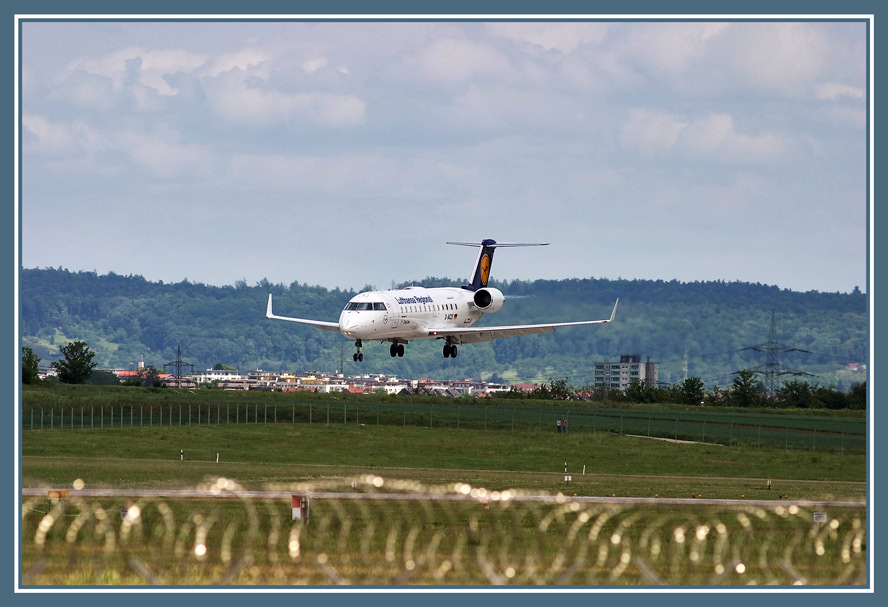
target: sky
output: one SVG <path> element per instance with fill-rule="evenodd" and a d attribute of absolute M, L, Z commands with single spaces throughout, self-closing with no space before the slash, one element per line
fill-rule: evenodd
<path fill-rule="evenodd" d="M 430 276 L 468 278 L 477 252 L 445 241 L 549 242 L 548 248 L 499 250 L 491 274 L 496 280 L 581 278 L 749 281 L 800 291 L 848 292 L 867 287 L 867 25 L 859 21 L 451 21 L 98 21 L 23 22 L 21 44 L 21 265 L 26 268 L 54 267 L 221 285 L 296 282 L 341 289 L 382 288 Z"/>

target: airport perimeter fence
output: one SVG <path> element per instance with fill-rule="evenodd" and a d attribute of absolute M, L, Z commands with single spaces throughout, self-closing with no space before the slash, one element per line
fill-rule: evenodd
<path fill-rule="evenodd" d="M 788 416 L 732 412 L 651 411 L 564 405 L 484 404 L 455 399 L 444 402 L 411 403 L 336 401 L 325 400 L 283 404 L 222 402 L 216 403 L 142 403 L 95 406 L 42 406 L 24 405 L 21 415 L 22 430 L 55 429 L 67 430 L 202 425 L 290 423 L 324 424 L 395 425 L 492 431 L 587 434 L 594 440 L 594 433 L 607 432 L 630 436 L 737 446 L 765 447 L 843 453 L 866 453 L 866 421 L 862 419 L 806 416 Z"/>
<path fill-rule="evenodd" d="M 21 500 L 21 586 L 32 590 L 108 586 L 141 586 L 147 594 L 152 586 L 290 586 L 289 590 L 345 585 L 392 586 L 561 586 L 565 587 L 690 586 L 733 586 L 739 594 L 743 587 L 780 586 L 824 586 L 864 590 L 868 582 L 868 524 L 864 505 L 765 503 L 638 503 L 529 494 L 518 491 L 490 491 L 460 483 L 433 488 L 414 481 L 367 476 L 246 491 L 224 477 L 196 488 L 190 497 L 120 491 L 113 494 L 82 495 L 77 491 L 30 490 Z"/>

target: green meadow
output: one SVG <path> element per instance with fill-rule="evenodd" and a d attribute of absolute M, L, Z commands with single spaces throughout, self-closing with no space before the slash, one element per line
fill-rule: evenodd
<path fill-rule="evenodd" d="M 253 424 L 25 431 L 22 442 L 22 478 L 25 486 L 69 486 L 76 478 L 93 487 L 191 487 L 211 476 L 230 477 L 245 487 L 259 488 L 269 483 L 285 483 L 372 473 L 385 477 L 407 478 L 428 484 L 464 482 L 493 489 L 519 488 L 584 495 L 659 496 L 727 498 L 863 499 L 865 495 L 865 459 L 863 455 L 677 442 L 604 432 L 567 434 L 370 425 L 268 423 Z M 565 468 L 572 481 L 564 482 Z"/>
<path fill-rule="evenodd" d="M 567 502 L 464 502 L 313 499 L 310 521 L 291 520 L 289 500 L 217 500 L 31 497 L 22 499 L 22 582 L 27 586 L 60 585 L 396 585 L 694 585 L 801 584 L 858 585 L 866 583 L 866 508 L 829 506 L 826 523 L 815 522 L 815 509 L 792 506 L 800 501 L 866 501 L 866 455 L 841 443 L 822 448 L 829 429 L 858 421 L 821 415 L 624 409 L 594 410 L 570 406 L 571 432 L 562 435 L 541 420 L 569 412 L 550 405 L 501 406 L 419 400 L 282 399 L 280 394 L 193 399 L 160 390 L 121 406 L 118 398 L 90 406 L 89 393 L 48 394 L 74 403 L 28 402 L 25 413 L 43 413 L 43 425 L 21 416 L 21 485 L 63 490 L 81 484 L 87 488 L 187 489 L 227 479 L 246 489 L 280 489 L 299 485 L 339 491 L 367 490 L 368 474 L 385 479 L 385 492 L 452 491 L 460 482 L 492 492 L 512 489 L 567 497 Z M 597 503 L 569 502 L 571 496 L 770 500 L 774 507 Z M 759 440 L 759 426 L 818 435 L 819 445 Z M 702 423 L 738 431 L 723 442 L 706 442 L 680 430 Z M 661 431 L 646 432 L 659 414 Z"/>

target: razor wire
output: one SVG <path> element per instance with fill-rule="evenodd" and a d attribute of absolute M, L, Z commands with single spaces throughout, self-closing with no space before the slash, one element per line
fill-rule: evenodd
<path fill-rule="evenodd" d="M 863 587 L 868 583 L 866 510 L 862 507 L 833 506 L 821 508 L 780 502 L 718 505 L 659 503 L 584 502 L 559 494 L 538 495 L 518 490 L 493 491 L 462 483 L 441 486 L 370 476 L 266 487 L 266 492 L 251 492 L 222 477 L 195 488 L 195 498 L 137 496 L 123 497 L 89 497 L 70 491 L 23 498 L 21 516 L 21 587 L 68 586 L 275 586 L 314 587 L 341 586 L 539 586 L 572 587 L 801 585 Z"/>

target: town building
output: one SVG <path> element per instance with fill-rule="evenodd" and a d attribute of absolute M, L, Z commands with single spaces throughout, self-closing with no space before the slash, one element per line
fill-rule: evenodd
<path fill-rule="evenodd" d="M 634 382 L 639 381 L 651 386 L 656 386 L 658 381 L 658 364 L 649 361 L 641 363 L 641 357 L 637 354 L 621 355 L 619 362 L 601 362 L 595 363 L 594 372 L 594 384 L 596 388 L 605 387 L 624 390 Z"/>

